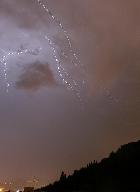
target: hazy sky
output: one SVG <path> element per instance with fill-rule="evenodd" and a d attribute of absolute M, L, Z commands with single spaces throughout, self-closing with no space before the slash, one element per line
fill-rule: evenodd
<path fill-rule="evenodd" d="M 99 160 L 105 156 L 111 151 L 116 149 L 122 144 L 139 139 L 140 133 L 140 32 L 140 4 L 139 0 L 59 0 L 0 0 L 0 56 L 1 60 L 0 71 L 0 172 L 0 182 L 9 181 L 20 184 L 30 179 L 34 176 L 38 177 L 41 184 L 47 184 L 59 178 L 62 169 L 68 173 L 85 165 L 89 162 L 95 159 Z M 25 185 L 30 185 L 27 181 Z"/>

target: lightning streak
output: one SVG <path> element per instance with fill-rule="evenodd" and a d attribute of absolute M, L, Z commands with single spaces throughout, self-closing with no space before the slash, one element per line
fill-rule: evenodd
<path fill-rule="evenodd" d="M 85 80 L 80 81 L 76 81 L 70 74 L 70 72 L 67 72 L 66 68 L 62 66 L 63 61 L 61 59 L 55 44 L 48 35 L 45 35 L 45 40 L 47 40 L 50 47 L 52 51 L 53 56 L 56 62 L 58 72 L 61 79 L 68 89 L 70 89 L 75 92 L 75 93 L 80 100 L 82 100 L 81 95 L 81 91 L 85 85 Z M 71 66 L 76 67 L 80 67 L 80 71 L 79 69 L 78 73 L 83 70 L 81 68 L 82 66 L 80 60 L 78 57 L 78 56 L 74 50 L 72 44 L 70 37 L 67 31 L 65 30 L 63 25 L 56 17 L 51 11 L 48 6 L 48 4 L 45 0 L 45 5 L 42 0 L 35 0 L 39 5 L 39 6 L 43 8 L 49 17 L 56 26 L 60 29 L 64 36 L 67 41 L 67 45 L 69 50 L 69 53 L 72 57 L 72 59 L 69 59 Z M 71 56 L 67 55 L 63 50 L 62 52 L 63 58 L 67 58 L 67 59 Z"/>

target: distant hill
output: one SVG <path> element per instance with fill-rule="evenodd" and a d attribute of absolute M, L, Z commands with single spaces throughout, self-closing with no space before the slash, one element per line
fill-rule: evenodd
<path fill-rule="evenodd" d="M 62 173 L 59 181 L 54 182 L 54 183 L 35 191 L 40 192 L 93 192 L 140 192 L 140 141 L 138 141 L 121 146 L 116 152 L 112 152 L 109 156 L 109 157 L 104 159 L 100 162 L 98 163 L 95 161 L 88 164 L 87 167 L 81 168 L 79 171 L 75 170 L 73 174 L 67 177 L 66 176 L 63 171 Z"/>

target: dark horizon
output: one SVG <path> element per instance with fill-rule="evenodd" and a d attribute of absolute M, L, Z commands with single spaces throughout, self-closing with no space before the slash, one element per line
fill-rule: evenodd
<path fill-rule="evenodd" d="M 95 161 L 97 160 L 92 161 L 85 166 L 80 168 L 79 170 L 74 170 L 72 174 L 68 176 L 63 170 L 61 173 L 59 180 L 56 181 L 44 187 L 35 190 L 35 192 L 60 192 L 65 191 L 63 192 L 78 191 L 92 192 L 90 191 L 98 192 L 102 191 L 119 192 L 123 192 L 123 191 L 127 192 L 133 191 L 137 192 L 140 190 L 139 179 L 138 174 L 139 176 L 140 166 L 139 162 L 140 160 L 140 140 L 136 141 L 138 142 L 131 142 L 127 144 L 123 145 L 122 145 L 115 151 L 110 152 L 109 156 L 104 158 L 99 162 Z"/>

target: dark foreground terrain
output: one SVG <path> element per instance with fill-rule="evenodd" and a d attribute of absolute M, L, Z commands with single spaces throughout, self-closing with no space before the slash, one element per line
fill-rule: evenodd
<path fill-rule="evenodd" d="M 73 191 L 91 192 L 89 191 L 98 192 L 140 192 L 140 141 L 138 141 L 121 146 L 115 153 L 113 151 L 109 156 L 109 157 L 104 159 L 100 162 L 98 163 L 95 161 L 88 164 L 87 167 L 81 168 L 79 171 L 75 170 L 73 174 L 67 177 L 63 171 L 62 173 L 59 181 L 54 182 L 54 183 L 42 188 L 37 190 L 36 192 L 69 192 Z"/>

